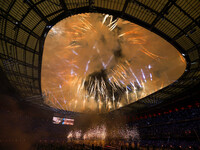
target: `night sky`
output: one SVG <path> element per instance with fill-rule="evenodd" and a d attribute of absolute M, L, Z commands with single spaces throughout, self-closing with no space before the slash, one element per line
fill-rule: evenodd
<path fill-rule="evenodd" d="M 42 67 L 42 89 L 46 103 L 53 107 L 66 110 L 82 112 L 105 112 L 116 109 L 133 102 L 154 92 L 176 81 L 184 72 L 186 65 L 185 61 L 181 54 L 169 43 L 157 35 L 133 23 L 120 19 L 113 19 L 112 16 L 94 13 L 92 14 L 85 14 L 77 15 L 64 19 L 52 27 L 46 38 L 44 48 Z"/>

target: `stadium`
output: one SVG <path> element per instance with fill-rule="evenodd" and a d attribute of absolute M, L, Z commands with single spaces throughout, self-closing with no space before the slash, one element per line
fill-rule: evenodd
<path fill-rule="evenodd" d="M 0 149 L 4 150 L 10 149 L 29 150 L 63 149 L 80 150 L 91 149 L 119 150 L 132 149 L 151 150 L 166 149 L 200 149 L 200 59 L 200 0 L 156 0 L 152 1 L 144 0 L 6 0 L 0 0 L 0 107 L 1 115 L 0 130 Z"/>

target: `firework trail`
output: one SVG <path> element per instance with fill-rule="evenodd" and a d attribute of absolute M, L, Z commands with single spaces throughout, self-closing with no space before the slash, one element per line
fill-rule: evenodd
<path fill-rule="evenodd" d="M 91 142 L 94 143 L 98 141 L 102 141 L 107 142 L 112 140 L 121 139 L 119 140 L 124 140 L 128 141 L 130 140 L 132 141 L 141 139 L 140 138 L 139 133 L 137 129 L 137 127 L 130 127 L 126 126 L 122 127 L 115 127 L 111 129 L 107 129 L 105 125 L 98 125 L 94 127 L 92 127 L 88 129 L 84 132 L 81 130 L 74 130 L 70 131 L 67 135 L 67 139 L 69 140 L 73 140 L 73 142 L 80 141 L 84 142 L 84 143 L 89 141 L 91 144 Z"/>
<path fill-rule="evenodd" d="M 136 101 L 141 98 L 144 97 L 169 84 L 169 78 L 166 80 L 167 71 L 172 72 L 168 67 L 166 61 L 172 59 L 167 55 L 159 52 L 153 48 L 149 49 L 146 48 L 149 44 L 145 35 L 146 31 L 140 27 L 132 23 L 114 17 L 110 15 L 94 14 L 81 14 L 64 20 L 64 22 L 54 26 L 49 33 L 45 42 L 46 47 L 44 52 L 42 77 L 42 86 L 45 102 L 49 105 L 64 110 L 83 112 L 90 112 L 94 111 L 99 113 L 106 112 L 116 109 Z M 183 57 L 177 56 L 182 59 L 173 58 L 173 62 L 185 67 L 185 61 Z M 175 77 L 179 77 L 183 70 L 179 69 L 179 74 Z"/>

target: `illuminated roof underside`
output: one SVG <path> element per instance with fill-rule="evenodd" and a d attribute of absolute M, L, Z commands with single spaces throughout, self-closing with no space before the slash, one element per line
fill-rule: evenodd
<path fill-rule="evenodd" d="M 133 23 L 104 14 L 93 14 L 82 14 L 67 18 L 56 24 L 49 32 L 45 41 L 42 68 L 42 89 L 46 104 L 64 110 L 82 112 L 107 112 L 134 102 L 142 98 L 163 88 L 177 80 L 184 72 L 186 65 L 185 59 L 182 56 L 174 47 L 160 37 L 149 31 Z"/>

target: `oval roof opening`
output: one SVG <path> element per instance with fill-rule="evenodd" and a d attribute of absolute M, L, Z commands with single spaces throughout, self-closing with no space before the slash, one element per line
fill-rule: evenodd
<path fill-rule="evenodd" d="M 87 13 L 73 16 L 62 20 L 51 28 L 46 38 L 44 47 L 42 67 L 42 75 L 41 79 L 42 89 L 45 101 L 49 106 L 68 111 L 83 112 L 93 112 L 102 113 L 117 109 L 134 102 L 167 86 L 177 80 L 183 73 L 186 67 L 186 62 L 182 54 L 169 43 L 162 38 L 146 29 L 128 21 L 114 17 L 107 14 Z"/>

